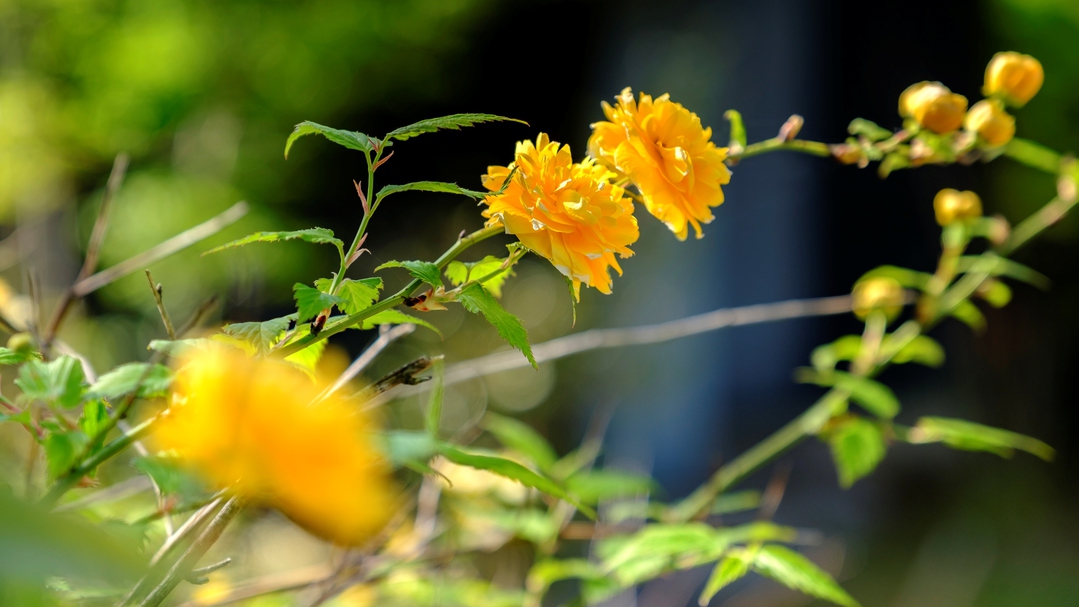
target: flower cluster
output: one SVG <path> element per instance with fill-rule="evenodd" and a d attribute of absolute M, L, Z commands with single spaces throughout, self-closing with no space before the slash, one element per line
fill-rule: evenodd
<path fill-rule="evenodd" d="M 194 349 L 179 360 L 172 405 L 160 422 L 154 438 L 161 449 L 172 451 L 216 487 L 228 488 L 253 501 L 276 508 L 313 533 L 343 545 L 356 545 L 383 528 L 395 505 L 388 468 L 369 443 L 366 424 L 354 403 L 335 396 L 319 399 L 320 387 L 294 365 L 279 359 L 247 357 L 241 350 L 225 346 L 207 349 Z"/>

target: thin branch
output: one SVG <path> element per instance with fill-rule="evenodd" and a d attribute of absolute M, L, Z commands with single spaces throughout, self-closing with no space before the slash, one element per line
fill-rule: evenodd
<path fill-rule="evenodd" d="M 191 601 L 183 603 L 178 607 L 218 607 L 237 603 L 255 597 L 302 588 L 324 579 L 332 573 L 332 569 L 324 563 L 300 569 L 294 569 L 262 576 L 250 580 L 230 587 L 226 596 L 209 603 L 202 601 Z"/>
<path fill-rule="evenodd" d="M 163 301 L 163 290 L 162 285 L 154 281 L 150 270 L 146 268 L 145 273 L 153 294 L 155 302 L 170 340 L 176 341 L 176 334 L 170 317 Z"/>
<path fill-rule="evenodd" d="M 379 336 L 337 379 L 333 384 L 325 389 L 317 398 L 316 402 L 323 400 L 335 393 L 364 371 L 385 348 L 396 339 L 414 332 L 416 326 L 411 324 L 401 324 L 386 330 L 380 330 Z"/>

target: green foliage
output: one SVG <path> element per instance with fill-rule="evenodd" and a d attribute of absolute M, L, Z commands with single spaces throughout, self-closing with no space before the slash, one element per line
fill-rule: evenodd
<path fill-rule="evenodd" d="M 359 327 L 360 329 L 368 330 L 384 324 L 392 325 L 401 324 L 414 324 L 429 329 L 441 337 L 443 336 L 440 330 L 432 324 L 424 320 L 395 309 L 387 309 L 373 315 L 363 320 Z"/>
<path fill-rule="evenodd" d="M 1012 278 L 1031 285 L 1043 290 L 1048 290 L 1051 286 L 1051 280 L 1041 273 L 1015 261 L 1001 257 L 997 257 L 990 271 L 990 275 Z M 957 271 L 966 272 L 982 261 L 982 256 L 961 256 L 957 261 Z"/>
<path fill-rule="evenodd" d="M 453 286 L 460 286 L 470 281 L 477 281 L 496 298 L 500 298 L 502 293 L 502 287 L 506 280 L 514 275 L 513 267 L 504 259 L 489 255 L 476 262 L 465 262 L 453 261 L 445 268 L 445 274 Z"/>
<path fill-rule="evenodd" d="M 151 365 L 147 363 L 126 363 L 101 376 L 89 389 L 87 396 L 91 398 L 118 399 L 131 393 L 135 392 L 137 397 L 145 399 L 162 397 L 166 395 L 172 380 L 172 375 L 169 369 L 163 365 L 157 364 Z"/>
<path fill-rule="evenodd" d="M 429 398 L 425 423 L 425 428 L 427 432 L 432 438 L 437 439 L 439 433 L 442 414 L 442 410 L 445 386 L 443 364 L 440 358 L 433 363 L 433 379 L 434 385 Z"/>
<path fill-rule="evenodd" d="M 526 582 L 526 588 L 531 592 L 541 596 L 554 583 L 563 580 L 577 578 L 597 580 L 603 578 L 603 574 L 595 564 L 585 559 L 563 559 L 563 560 L 548 558 L 535 563 L 529 571 Z"/>
<path fill-rule="evenodd" d="M 85 435 L 93 439 L 97 439 L 100 432 L 109 425 L 109 416 L 108 411 L 103 401 L 94 399 L 89 401 L 84 405 L 82 413 L 78 421 L 79 427 Z"/>
<path fill-rule="evenodd" d="M 301 240 L 309 243 L 320 244 L 333 244 L 338 250 L 339 254 L 343 256 L 344 250 L 344 243 L 335 237 L 331 230 L 317 227 L 294 231 L 258 232 L 237 240 L 232 241 L 204 252 L 203 255 L 207 255 L 225 250 L 259 242 L 279 242 L 293 240 Z"/>
<path fill-rule="evenodd" d="M 1012 299 L 1012 292 L 1010 288 L 1002 282 L 993 280 L 983 283 L 983 287 L 977 291 L 978 295 L 992 306 L 996 308 L 1001 308 L 1007 305 Z"/>
<path fill-rule="evenodd" d="M 566 486 L 568 491 L 579 498 L 583 503 L 596 504 L 608 500 L 647 495 L 655 491 L 655 484 L 650 477 L 643 475 L 610 469 L 582 471 L 566 479 Z"/>
<path fill-rule="evenodd" d="M 81 431 L 70 431 L 66 432 L 51 432 L 44 441 L 48 474 L 50 479 L 55 479 L 76 465 L 80 456 L 90 441 L 89 437 Z"/>
<path fill-rule="evenodd" d="M 180 466 L 179 460 L 173 457 L 157 455 L 139 456 L 133 460 L 133 466 L 140 472 L 150 477 L 163 494 L 178 496 L 181 504 L 190 504 L 199 502 L 207 497 L 206 489 L 201 482 Z"/>
<path fill-rule="evenodd" d="M 825 434 L 825 439 L 830 446 L 841 486 L 845 488 L 851 487 L 855 482 L 871 473 L 883 459 L 886 453 L 886 446 L 884 436 L 880 426 L 870 420 L 855 416 L 847 416 L 834 421 Z"/>
<path fill-rule="evenodd" d="M 986 320 L 984 316 L 977 306 L 969 300 L 962 300 L 950 310 L 949 315 L 968 325 L 972 329 L 976 332 L 981 332 L 985 330 L 986 326 Z"/>
<path fill-rule="evenodd" d="M 945 353 L 943 347 L 933 339 L 920 334 L 899 350 L 893 357 L 892 362 L 896 364 L 903 364 L 912 362 L 931 367 L 939 367 L 944 363 Z"/>
<path fill-rule="evenodd" d="M 370 155 L 374 150 L 375 146 L 381 145 L 381 141 L 359 132 L 343 130 L 324 126 L 310 121 L 305 121 L 296 125 L 286 142 L 284 153 L 286 160 L 293 144 L 301 137 L 313 134 L 318 134 L 337 144 L 347 148 L 360 151 Z"/>
<path fill-rule="evenodd" d="M 730 122 L 730 130 L 729 141 L 732 146 L 736 145 L 744 148 L 747 144 L 747 135 L 743 119 L 741 113 L 732 109 L 725 112 L 724 117 Z"/>
<path fill-rule="evenodd" d="M 490 192 L 475 191 L 463 188 L 454 183 L 429 181 L 422 181 L 396 185 L 388 185 L 381 188 L 377 194 L 377 199 L 381 200 L 390 195 L 407 191 L 419 191 L 463 195 L 477 200 L 481 200 L 492 193 Z"/>
<path fill-rule="evenodd" d="M 7 365 L 15 365 L 33 359 L 41 359 L 41 354 L 31 349 L 23 350 L 15 350 L 5 347 L 0 347 L 0 366 Z"/>
<path fill-rule="evenodd" d="M 297 306 L 297 323 L 303 323 L 318 316 L 324 310 L 329 310 L 336 306 L 343 305 L 346 300 L 340 296 L 324 293 L 318 289 L 297 282 L 293 287 L 294 295 Z"/>
<path fill-rule="evenodd" d="M 315 370 L 320 359 L 328 343 L 324 340 L 320 340 L 286 357 L 285 360 L 296 365 L 313 379 L 315 379 Z M 289 340 L 290 343 L 310 335 L 311 325 L 303 325 L 298 327 Z"/>
<path fill-rule="evenodd" d="M 389 261 L 375 268 L 375 272 L 388 268 L 404 268 L 415 278 L 420 280 L 434 287 L 442 287 L 441 275 L 441 271 L 437 265 L 431 262 L 419 261 Z"/>
<path fill-rule="evenodd" d="M 429 459 L 438 453 L 438 445 L 432 436 L 426 432 L 401 430 L 385 432 L 382 436 L 382 447 L 392 464 L 397 467 L 404 466 L 414 462 L 425 465 Z"/>
<path fill-rule="evenodd" d="M 526 458 L 534 464 L 542 471 L 549 472 L 557 459 L 557 454 L 547 440 L 529 425 L 516 419 L 488 412 L 484 418 L 483 425 L 484 429 L 492 434 L 508 449 Z"/>
<path fill-rule="evenodd" d="M 753 569 L 758 572 L 773 579 L 786 586 L 812 596 L 846 607 L 856 607 L 860 604 L 837 584 L 831 576 L 800 554 L 782 546 L 770 544 L 761 546 L 753 555 Z"/>
<path fill-rule="evenodd" d="M 760 506 L 762 498 L 762 492 L 755 490 L 741 490 L 722 494 L 716 498 L 710 513 L 720 515 L 756 509 Z"/>
<path fill-rule="evenodd" d="M 260 322 L 233 323 L 224 326 L 222 330 L 226 335 L 236 338 L 249 344 L 262 354 L 268 352 L 286 332 L 292 320 L 291 315 Z"/>
<path fill-rule="evenodd" d="M 22 391 L 22 399 L 28 401 L 35 400 L 71 409 L 82 401 L 84 377 L 82 368 L 78 360 L 69 356 L 61 356 L 50 362 L 45 362 L 38 360 L 30 360 L 22 365 L 15 383 Z"/>
<path fill-rule="evenodd" d="M 849 393 L 851 398 L 868 411 L 883 419 L 893 419 L 900 409 L 900 404 L 894 393 L 885 385 L 872 379 L 840 371 L 821 373 L 811 371 L 800 379 L 824 386 L 831 386 Z"/>
<path fill-rule="evenodd" d="M 486 319 L 510 345 L 520 350 L 534 367 L 538 369 L 538 364 L 534 359 L 525 329 L 519 318 L 504 310 L 494 297 L 480 285 L 474 284 L 461 290 L 456 299 L 470 312 L 483 315 Z"/>
<path fill-rule="evenodd" d="M 750 548 L 749 550 L 732 550 L 729 555 L 721 559 L 713 569 L 698 600 L 698 604 L 705 607 L 718 592 L 723 588 L 746 575 L 752 562 L 755 550 Z"/>
<path fill-rule="evenodd" d="M 464 113 L 423 120 L 406 126 L 398 128 L 388 133 L 385 138 L 387 141 L 394 140 L 405 140 L 422 134 L 435 132 L 439 130 L 458 130 L 462 127 L 468 127 L 481 123 L 499 121 L 510 121 L 527 125 L 528 123 L 520 120 L 496 115 L 479 113 Z"/>
<path fill-rule="evenodd" d="M 1055 456 L 1055 450 L 1044 442 L 1025 435 L 964 420 L 939 417 L 922 417 L 909 432 L 907 440 L 912 443 L 928 443 L 941 442 L 950 447 L 962 450 L 991 452 L 1006 458 L 1011 457 L 1016 449 L 1030 453 L 1046 461 L 1051 461 Z"/>
<path fill-rule="evenodd" d="M 858 136 L 863 136 L 867 138 L 872 142 L 882 141 L 891 137 L 893 132 L 880 126 L 873 122 L 862 118 L 856 118 L 848 125 L 848 131 L 851 135 Z"/>
<path fill-rule="evenodd" d="M 824 375 L 834 370 L 837 362 L 853 360 L 861 350 L 863 338 L 859 335 L 846 335 L 829 344 L 819 346 L 813 350 L 810 357 L 811 363 L 816 370 Z"/>
<path fill-rule="evenodd" d="M 376 277 L 371 277 L 357 280 L 349 279 L 343 279 L 338 286 L 335 294 L 345 300 L 337 306 L 346 314 L 353 315 L 369 307 L 379 298 L 379 294 L 383 287 L 383 279 Z M 323 278 L 315 281 L 316 288 L 325 293 L 329 293 L 329 289 L 333 283 L 332 279 Z"/>

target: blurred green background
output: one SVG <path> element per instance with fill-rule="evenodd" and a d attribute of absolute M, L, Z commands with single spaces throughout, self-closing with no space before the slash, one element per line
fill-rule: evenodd
<path fill-rule="evenodd" d="M 348 240 L 361 214 L 351 181 L 364 175 L 358 155 L 312 137 L 298 142 L 286 163 L 281 150 L 292 125 L 304 120 L 377 134 L 420 118 L 463 111 L 501 113 L 532 124 L 488 126 L 401 143 L 381 174 L 382 183 L 435 178 L 475 188 L 487 165 L 508 163 L 515 141 L 544 130 L 582 155 L 589 123 L 602 117 L 597 104 L 627 85 L 684 102 L 724 139 L 723 109 L 741 109 L 753 140 L 769 137 L 788 114 L 805 115 L 807 137 L 836 142 L 856 115 L 894 126 L 897 94 L 913 81 L 938 79 L 976 100 L 987 58 L 1003 49 L 1032 53 L 1046 65 L 1046 87 L 1019 116 L 1019 134 L 1063 151 L 1079 149 L 1079 4 L 1072 0 L 1007 0 L 863 3 L 841 0 L 759 2 L 555 0 L 322 0 L 317 2 L 172 0 L 0 0 L 0 253 L 0 308 L 8 317 L 29 318 L 28 275 L 41 282 L 44 314 L 76 274 L 113 157 L 131 153 L 131 168 L 117 200 L 100 267 L 108 267 L 245 199 L 254 210 L 224 234 L 152 267 L 175 317 L 184 318 L 212 292 L 221 295 L 220 319 L 255 320 L 287 312 L 294 282 L 308 282 L 333 270 L 332 252 L 300 244 L 262 245 L 199 258 L 212 245 L 258 230 L 329 227 Z M 842 575 L 865 605 L 965 607 L 1079 605 L 1079 464 L 1075 450 L 1078 276 L 1074 217 L 1022 256 L 1056 283 L 1050 295 L 1019 289 L 1013 306 L 990 315 L 990 333 L 975 338 L 958 326 L 940 331 L 952 357 L 944 370 L 889 374 L 909 412 L 959 415 L 1039 436 L 1060 449 L 1059 462 L 1002 461 L 940 451 L 899 449 L 873 478 L 841 493 L 823 447 L 809 444 L 795 452 L 791 488 L 776 517 L 783 522 L 821 529 L 834 539 Z M 549 266 L 532 259 L 506 289 L 505 306 L 523 318 L 535 342 L 584 328 L 655 322 L 729 305 L 844 293 L 859 274 L 881 262 L 931 268 L 938 248 L 929 200 L 940 186 L 981 191 L 989 209 L 1017 221 L 1053 195 L 1052 180 L 1004 161 L 977 167 L 929 168 L 880 181 L 872 174 L 811 159 L 769 158 L 741 165 L 705 241 L 678 244 L 650 217 L 641 217 L 642 239 L 610 298 L 586 292 L 575 329 L 561 280 Z M 523 415 L 565 450 L 575 443 L 595 406 L 616 406 L 608 462 L 652 469 L 671 495 L 682 495 L 715 465 L 769 433 L 812 401 L 814 390 L 791 385 L 789 374 L 815 344 L 856 328 L 851 319 L 833 319 L 710 335 L 650 350 L 592 354 L 461 385 L 447 395 L 447 425 L 462 423 L 484 406 Z M 61 335 L 100 369 L 146 356 L 146 341 L 164 336 L 144 277 L 134 274 L 79 304 Z M 431 259 L 481 219 L 472 203 L 441 195 L 402 196 L 376 218 L 359 273 L 389 259 Z M 453 362 L 501 347 L 494 332 L 455 310 L 430 316 L 448 338 L 419 334 L 391 351 L 375 373 L 423 353 L 445 352 Z M 719 594 L 714 605 L 797 605 L 802 600 L 767 583 L 748 583 Z M 641 605 L 681 605 L 678 590 L 704 581 L 676 576 L 634 598 Z M 354 356 L 372 336 L 355 333 L 337 342 Z M 392 413 L 408 424 L 419 410 L 405 402 Z M 276 530 L 291 539 L 269 542 L 282 555 L 301 540 Z"/>

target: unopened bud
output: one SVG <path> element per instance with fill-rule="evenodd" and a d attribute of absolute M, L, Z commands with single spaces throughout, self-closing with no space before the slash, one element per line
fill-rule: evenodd
<path fill-rule="evenodd" d="M 958 221 L 977 218 L 982 216 L 982 204 L 979 196 L 971 191 L 960 191 L 949 188 L 939 190 L 934 199 L 934 209 L 937 222 L 943 227 Z"/>
<path fill-rule="evenodd" d="M 777 136 L 781 141 L 788 142 L 793 140 L 798 134 L 804 124 L 804 118 L 796 114 L 791 116 L 782 126 Z"/>
<path fill-rule="evenodd" d="M 908 87 L 901 95 L 899 102 L 899 112 L 901 116 L 913 119 L 923 127 L 939 134 L 947 133 L 957 130 L 962 124 L 967 107 L 967 98 L 953 93 L 941 83 L 925 81 Z"/>
<path fill-rule="evenodd" d="M 881 311 L 890 320 L 897 316 L 902 309 L 904 301 L 904 291 L 899 282 L 894 279 L 886 277 L 871 277 L 856 283 L 852 291 L 852 309 L 857 318 L 864 319 L 872 312 Z"/>
<path fill-rule="evenodd" d="M 964 125 L 967 131 L 975 133 L 990 146 L 997 147 L 1004 145 L 1012 139 L 1016 131 L 1015 118 L 1005 111 L 1002 102 L 988 99 L 980 101 L 973 106 L 967 114 L 964 121 Z"/>
<path fill-rule="evenodd" d="M 1029 101 L 1040 89 L 1044 80 L 1044 71 L 1039 61 L 1031 56 L 1009 51 L 997 53 L 987 66 L 983 91 L 986 96 L 1000 96 L 1013 106 L 1020 107 Z"/>
<path fill-rule="evenodd" d="M 11 335 L 7 343 L 7 348 L 21 354 L 28 354 L 32 352 L 36 349 L 36 344 L 32 335 L 27 332 L 20 332 Z"/>

